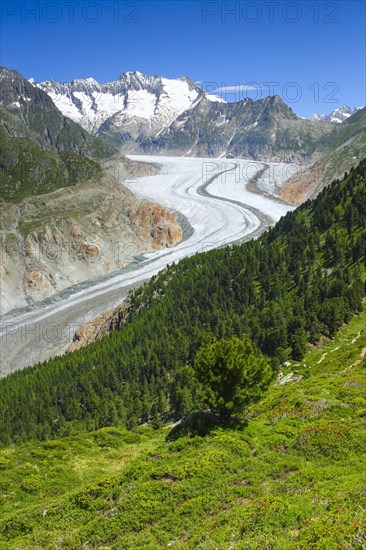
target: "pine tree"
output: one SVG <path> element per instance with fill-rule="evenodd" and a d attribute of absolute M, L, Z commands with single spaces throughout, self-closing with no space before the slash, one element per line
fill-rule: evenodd
<path fill-rule="evenodd" d="M 250 403 L 254 402 L 260 399 L 272 379 L 273 373 L 268 361 L 259 351 L 255 351 L 248 337 L 241 339 L 233 337 L 228 340 L 222 340 L 204 344 L 198 352 L 194 364 L 197 377 L 203 386 L 205 395 L 205 402 L 211 411 L 218 416 L 223 423 L 229 422 L 232 417 L 242 415 Z"/>

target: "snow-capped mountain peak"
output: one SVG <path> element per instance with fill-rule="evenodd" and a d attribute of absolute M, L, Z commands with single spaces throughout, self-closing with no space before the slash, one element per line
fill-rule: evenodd
<path fill-rule="evenodd" d="M 362 107 L 355 108 L 351 108 L 346 105 L 342 105 L 342 106 L 332 111 L 329 115 L 321 114 L 315 114 L 311 117 L 313 120 L 333 122 L 336 123 L 342 123 L 353 114 Z"/>
<path fill-rule="evenodd" d="M 36 85 L 49 94 L 62 113 L 80 124 L 90 132 L 97 134 L 104 124 L 121 125 L 132 135 L 136 137 L 143 131 L 144 135 L 154 136 L 158 132 L 167 127 L 182 113 L 192 107 L 200 97 L 206 97 L 211 101 L 222 102 L 221 98 L 207 94 L 186 76 L 175 79 L 170 79 L 153 75 L 145 75 L 138 71 L 122 73 L 114 82 L 100 83 L 92 78 L 77 79 L 67 83 L 61 83 L 54 80 L 43 82 Z"/>

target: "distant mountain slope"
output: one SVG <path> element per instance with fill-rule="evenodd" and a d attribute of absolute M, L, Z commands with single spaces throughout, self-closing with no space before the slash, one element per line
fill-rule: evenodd
<path fill-rule="evenodd" d="M 320 139 L 317 145 L 317 149 L 319 152 L 330 153 L 344 144 L 349 145 L 356 137 L 364 135 L 366 132 L 366 107 L 359 109 L 348 118 L 341 124 L 335 126 L 332 132 L 329 136 Z"/>
<path fill-rule="evenodd" d="M 32 84 L 15 71 L 0 67 L 0 106 L 16 117 L 33 133 L 20 136 L 20 126 L 15 130 L 10 126 L 4 125 L 9 137 L 33 137 L 43 149 L 48 149 L 59 152 L 70 151 L 84 155 L 103 158 L 115 153 L 114 149 L 94 137 L 69 118 L 65 117 L 52 100 L 49 95 Z"/>
<path fill-rule="evenodd" d="M 274 96 L 255 101 L 248 99 L 235 103 L 220 104 L 211 102 L 204 98 L 195 106 L 178 117 L 167 130 L 160 133 L 158 137 L 141 140 L 139 147 L 150 152 L 204 156 L 226 156 L 251 158 L 257 160 L 288 161 L 301 160 L 311 151 L 318 140 L 332 131 L 333 125 L 326 123 L 319 123 L 299 118 L 278 96 Z"/>

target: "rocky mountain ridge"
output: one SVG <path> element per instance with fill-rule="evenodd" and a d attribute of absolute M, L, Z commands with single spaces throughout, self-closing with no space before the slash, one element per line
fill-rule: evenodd
<path fill-rule="evenodd" d="M 43 150 L 49 150 L 59 153 L 65 151 L 70 151 L 80 155 L 95 158 L 104 158 L 110 156 L 116 152 L 113 147 L 98 140 L 84 129 L 62 113 L 57 107 L 49 94 L 22 77 L 18 72 L 4 67 L 0 67 L 0 107 L 6 110 L 9 115 L 6 120 L 1 120 L 2 129 L 8 137 L 26 138 L 31 140 Z M 15 119 L 18 125 L 14 129 Z"/>
<path fill-rule="evenodd" d="M 65 117 L 54 104 L 48 94 L 34 86 L 15 71 L 0 66 L 0 175 L 1 181 L 0 198 L 12 202 L 18 202 L 28 195 L 44 194 L 59 188 L 71 186 L 80 181 L 99 176 L 101 171 L 98 161 L 117 153 L 115 148 L 93 136 L 69 118 Z"/>
<path fill-rule="evenodd" d="M 278 95 L 258 100 L 246 99 L 236 103 L 217 103 L 208 101 L 204 98 L 196 105 L 178 117 L 168 129 L 154 138 L 145 139 L 139 143 L 139 147 L 150 153 L 201 156 L 247 158 L 256 160 L 293 162 L 303 160 L 319 139 L 332 131 L 334 125 L 300 119 L 282 100 Z"/>

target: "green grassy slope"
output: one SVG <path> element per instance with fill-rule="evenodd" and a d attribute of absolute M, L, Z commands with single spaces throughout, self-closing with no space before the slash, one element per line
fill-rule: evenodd
<path fill-rule="evenodd" d="M 65 439 L 6 448 L 0 451 L 0 549 L 93 549 L 219 548 L 288 550 L 297 549 L 363 549 L 366 544 L 366 488 L 364 474 L 366 463 L 366 443 L 365 430 L 366 408 L 365 390 L 366 378 L 366 313 L 361 313 L 341 328 L 333 340 L 324 339 L 320 346 L 310 346 L 302 362 L 290 362 L 283 374 L 296 370 L 303 379 L 280 386 L 273 383 L 263 400 L 250 409 L 247 422 L 232 429 L 218 429 L 202 437 L 183 437 L 172 442 L 165 441 L 169 428 L 154 431 L 150 428 L 140 428 L 128 433 L 116 428 L 105 428 L 97 432 L 76 435 Z"/>
<path fill-rule="evenodd" d="M 70 151 L 59 153 L 48 150 L 43 150 L 32 141 L 23 137 L 7 137 L 0 127 L 0 146 L 1 150 L 0 165 L 0 198 L 8 202 L 19 203 L 24 197 L 49 193 L 57 189 L 75 185 L 81 181 L 100 176 L 102 171 L 98 162 Z"/>

